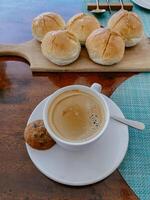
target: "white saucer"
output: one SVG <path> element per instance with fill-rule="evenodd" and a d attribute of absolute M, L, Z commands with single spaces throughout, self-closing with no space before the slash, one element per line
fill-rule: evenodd
<path fill-rule="evenodd" d="M 111 120 L 105 133 L 101 136 L 99 140 L 83 151 L 70 152 L 57 145 L 57 144 L 48 150 L 42 151 L 36 150 L 32 148 L 27 144 L 26 145 L 28 153 L 35 166 L 45 175 L 51 179 L 60 183 L 73 186 L 81 186 L 95 183 L 105 178 L 115 171 L 120 164 L 124 157 L 126 153 L 128 146 L 129 135 L 128 134 L 128 128 L 127 126 L 112 120 Z M 43 109 L 46 99 L 39 103 L 32 113 L 28 121 L 28 123 L 38 119 L 42 119 L 42 113 Z M 123 117 L 122 113 L 118 106 L 110 99 L 108 97 L 104 96 L 107 101 L 110 111 L 110 112 L 118 116 Z"/>
<path fill-rule="evenodd" d="M 146 0 L 132 0 L 134 3 L 144 8 L 149 9 L 150 9 L 150 1 Z"/>

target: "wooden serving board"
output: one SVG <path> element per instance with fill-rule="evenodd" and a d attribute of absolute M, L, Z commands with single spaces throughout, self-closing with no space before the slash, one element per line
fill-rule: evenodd
<path fill-rule="evenodd" d="M 69 65 L 65 66 L 58 66 L 52 63 L 43 56 L 41 52 L 41 47 L 39 42 L 35 40 L 28 41 L 24 43 L 16 45 L 0 45 L 0 56 L 9 55 L 19 56 L 24 58 L 30 63 L 30 67 L 32 71 L 39 72 L 146 72 L 150 71 L 150 39 L 146 38 L 142 38 L 144 39 L 136 46 L 131 48 L 127 48 L 125 52 L 125 55 L 123 59 L 120 63 L 110 66 L 105 66 L 96 64 L 91 61 L 88 56 L 87 52 L 85 48 L 82 48 L 82 50 L 79 59 L 73 63 Z"/>

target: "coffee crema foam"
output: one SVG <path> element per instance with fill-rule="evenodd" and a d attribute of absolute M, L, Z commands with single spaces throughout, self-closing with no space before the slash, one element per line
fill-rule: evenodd
<path fill-rule="evenodd" d="M 61 138 L 62 139 L 74 142 L 77 142 L 87 140 L 95 135 L 100 132 L 104 125 L 105 121 L 105 114 L 104 109 L 103 107 L 95 97 L 85 92 L 83 92 L 79 90 L 71 90 L 62 93 L 54 99 L 48 111 L 48 117 L 49 125 L 55 134 Z"/>

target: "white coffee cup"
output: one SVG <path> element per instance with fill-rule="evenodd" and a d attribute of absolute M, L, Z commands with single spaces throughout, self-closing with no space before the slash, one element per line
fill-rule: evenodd
<path fill-rule="evenodd" d="M 84 148 L 87 147 L 100 138 L 106 129 L 108 125 L 110 117 L 108 106 L 103 96 L 100 92 L 101 92 L 101 85 L 97 83 L 95 83 L 90 87 L 89 87 L 81 85 L 72 85 L 59 89 L 47 98 L 47 100 L 44 107 L 43 114 L 43 118 L 44 124 L 48 132 L 55 142 L 59 145 L 68 150 L 79 150 Z M 80 90 L 81 92 L 85 92 L 92 95 L 93 96 L 98 100 L 103 107 L 105 114 L 105 121 L 104 125 L 98 134 L 97 133 L 94 137 L 87 139 L 89 140 L 76 142 L 71 142 L 61 138 L 53 132 L 48 122 L 48 111 L 51 104 L 55 99 L 57 96 L 67 91 L 71 91 L 72 90 Z"/>

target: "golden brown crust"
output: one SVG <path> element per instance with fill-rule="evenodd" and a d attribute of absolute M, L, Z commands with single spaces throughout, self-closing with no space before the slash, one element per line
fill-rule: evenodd
<path fill-rule="evenodd" d="M 136 44 L 140 41 L 140 37 L 141 39 L 143 35 L 143 26 L 141 21 L 137 14 L 133 12 L 129 12 L 124 10 L 122 10 L 116 13 L 109 19 L 108 23 L 108 27 L 112 29 L 112 30 L 117 32 L 121 34 L 124 39 L 126 43 L 126 46 L 132 46 Z"/>
<path fill-rule="evenodd" d="M 121 10 L 117 12 L 113 15 L 112 16 L 108 22 L 108 26 L 111 26 L 111 29 L 115 28 L 118 23 L 120 23 L 120 22 L 122 19 L 127 17 L 128 15 L 128 11 L 124 10 Z"/>
<path fill-rule="evenodd" d="M 90 34 L 91 33 L 95 30 L 99 28 L 100 28 L 100 24 L 98 20 L 92 15 L 91 15 L 84 13 L 80 13 L 76 15 L 71 18 L 67 23 L 67 30 L 74 34 L 79 40 L 81 44 L 85 44 L 85 42 L 87 38 Z"/>
<path fill-rule="evenodd" d="M 103 28 L 96 30 L 87 38 L 86 45 L 89 56 L 93 61 L 99 64 L 106 65 L 111 65 L 120 61 L 123 57 L 125 48 L 125 44 L 120 34 L 117 33 L 106 28 L 107 29 L 101 29 Z"/>
<path fill-rule="evenodd" d="M 123 58 L 125 46 L 124 42 L 121 37 L 121 36 L 114 32 L 111 32 L 110 36 L 108 40 L 106 48 L 102 56 L 103 59 L 107 61 L 110 60 L 112 60 L 113 61 L 114 59 L 114 63 L 118 62 Z"/>
<path fill-rule="evenodd" d="M 38 16 L 37 17 L 33 19 L 32 24 L 32 33 L 34 38 L 40 41 L 42 41 L 43 38 L 47 32 L 57 30 L 61 30 L 65 28 L 65 23 L 62 17 L 59 15 L 55 13 L 51 12 L 45 12 L 47 13 L 43 13 Z"/>
<path fill-rule="evenodd" d="M 40 150 L 45 150 L 50 148 L 55 144 L 54 140 L 50 137 L 45 127 L 44 128 L 44 124 L 42 120 L 37 120 L 27 125 L 27 127 L 25 129 L 24 134 L 24 138 L 27 143 L 33 148 Z"/>
<path fill-rule="evenodd" d="M 42 42 L 41 48 L 44 56 L 54 63 L 60 65 L 64 65 L 69 64 L 76 60 L 78 57 L 80 53 L 81 47 L 79 42 L 77 38 L 71 33 L 66 30 L 61 30 L 57 31 L 54 31 L 47 33 Z"/>
<path fill-rule="evenodd" d="M 141 36 L 143 33 L 143 26 L 141 21 L 139 17 L 134 13 L 130 12 L 131 13 L 128 13 L 129 30 L 130 31 L 129 38 L 129 39 L 135 37 L 141 37 Z"/>

